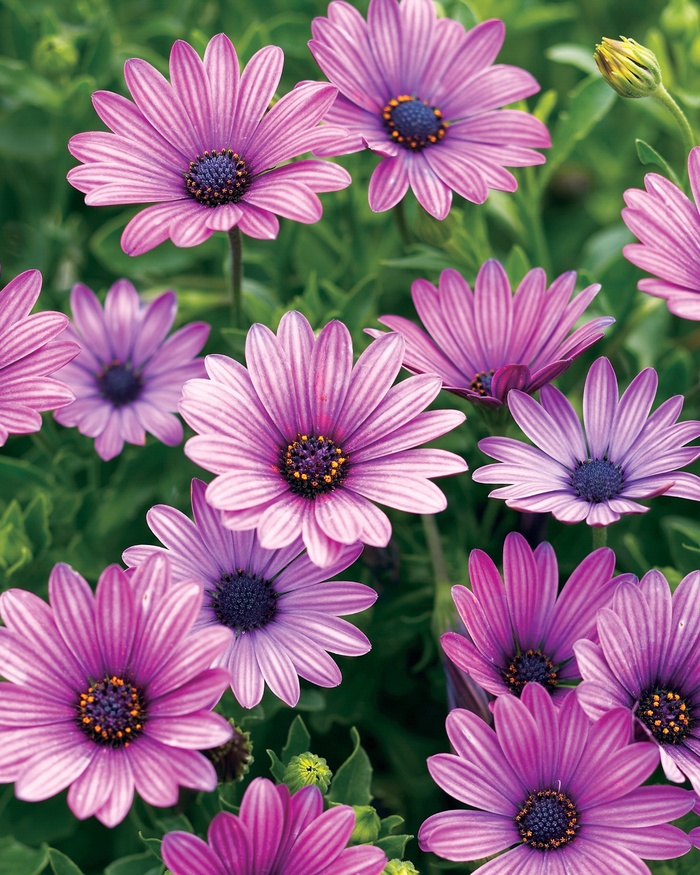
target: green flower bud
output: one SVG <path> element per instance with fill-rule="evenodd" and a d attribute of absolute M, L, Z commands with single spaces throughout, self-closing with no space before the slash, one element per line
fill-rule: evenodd
<path fill-rule="evenodd" d="M 687 41 L 697 34 L 700 23 L 700 7 L 692 0 L 673 0 L 662 10 L 660 18 L 661 27 L 670 38 Z"/>
<path fill-rule="evenodd" d="M 306 752 L 290 759 L 283 777 L 283 781 L 289 789 L 293 793 L 305 786 L 315 785 L 324 793 L 328 790 L 332 776 L 332 772 L 328 766 L 326 760 L 310 752 Z"/>
<path fill-rule="evenodd" d="M 52 34 L 44 37 L 37 42 L 33 51 L 33 63 L 36 70 L 49 79 L 69 77 L 74 71 L 79 61 L 79 54 L 73 42 L 61 34 Z"/>
<path fill-rule="evenodd" d="M 215 748 L 201 752 L 214 764 L 220 784 L 241 781 L 248 772 L 250 765 L 254 760 L 252 753 L 253 747 L 249 732 L 242 731 L 235 723 L 232 718 L 228 720 L 233 730 L 233 736 L 229 741 Z"/>
<path fill-rule="evenodd" d="M 388 862 L 381 875 L 419 875 L 418 871 L 411 862 L 397 859 L 393 859 Z"/>
<path fill-rule="evenodd" d="M 597 45 L 594 58 L 604 80 L 620 95 L 627 98 L 641 98 L 653 95 L 661 85 L 661 74 L 658 60 L 652 51 L 630 39 L 623 37 L 619 40 L 614 40 L 604 37 L 601 44 Z"/>
<path fill-rule="evenodd" d="M 365 844 L 375 842 L 379 836 L 381 825 L 381 821 L 374 807 L 370 806 L 356 806 L 352 806 L 355 813 L 355 825 L 349 841 L 349 845 Z"/>

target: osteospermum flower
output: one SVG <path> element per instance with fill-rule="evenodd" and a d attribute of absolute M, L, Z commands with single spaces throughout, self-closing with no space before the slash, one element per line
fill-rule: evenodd
<path fill-rule="evenodd" d="M 616 593 L 611 605 L 598 614 L 599 643 L 580 641 L 575 648 L 583 682 L 576 691 L 583 708 L 594 718 L 620 705 L 632 711 L 646 734 L 657 746 L 666 778 L 680 782 L 689 777 L 696 792 L 700 792 L 700 601 L 700 572 L 694 572 L 684 578 L 672 595 L 667 580 L 660 572 L 654 570 L 647 573 L 636 586 L 625 587 Z"/>
<path fill-rule="evenodd" d="M 164 835 L 161 850 L 163 861 L 174 875 L 190 875 L 202 873 L 209 875 L 362 875 L 380 875 L 386 864 L 386 856 L 380 848 L 367 845 L 347 847 L 355 822 L 355 813 L 350 805 L 337 805 L 324 812 L 323 796 L 317 786 L 304 787 L 291 796 L 286 785 L 276 785 L 266 778 L 256 778 L 248 786 L 243 797 L 238 816 L 223 811 L 215 815 L 208 829 L 208 843 L 188 832 L 171 832 Z"/>
<path fill-rule="evenodd" d="M 683 405 L 683 396 L 672 396 L 649 417 L 658 382 L 657 372 L 649 367 L 636 376 L 618 401 L 618 384 L 610 362 L 602 357 L 593 364 L 586 379 L 583 397 L 584 432 L 574 409 L 563 394 L 552 386 L 542 386 L 539 403 L 524 393 L 512 390 L 508 403 L 514 419 L 536 446 L 504 437 L 488 437 L 478 443 L 483 452 L 500 461 L 475 470 L 473 480 L 484 483 L 506 483 L 511 485 L 492 491 L 489 496 L 506 499 L 506 505 L 522 511 L 551 512 L 560 521 L 571 523 L 583 520 L 594 526 L 606 526 L 618 520 L 621 514 L 645 512 L 649 509 L 634 500 L 665 494 L 700 501 L 700 477 L 676 470 L 700 457 L 700 447 L 683 445 L 700 434 L 700 421 L 676 422 Z"/>
<path fill-rule="evenodd" d="M 527 684 L 521 699 L 502 695 L 493 704 L 495 731 L 469 711 L 456 710 L 447 715 L 446 728 L 454 753 L 429 757 L 428 768 L 435 782 L 452 797 L 478 810 L 453 810 L 432 815 L 421 825 L 418 838 L 421 848 L 453 861 L 470 861 L 507 851 L 478 868 L 479 875 L 562 875 L 566 873 L 609 873 L 613 875 L 651 875 L 642 859 L 670 859 L 684 855 L 691 846 L 685 832 L 667 822 L 686 814 L 694 805 L 694 794 L 672 786 L 639 786 L 653 772 L 658 759 L 651 743 L 630 743 L 632 723 L 628 710 L 616 708 L 594 723 L 585 714 L 574 695 L 567 696 L 559 709 L 540 684 Z"/>
<path fill-rule="evenodd" d="M 647 174 L 644 180 L 645 190 L 629 189 L 623 194 L 627 206 L 622 211 L 622 219 L 641 242 L 626 245 L 622 252 L 630 262 L 655 276 L 640 280 L 637 286 L 640 290 L 654 296 L 664 298 L 671 313 L 686 319 L 700 320 L 700 216 L 697 206 L 700 202 L 700 147 L 695 147 L 688 156 L 688 173 L 695 204 L 673 183 L 656 173 Z"/>
<path fill-rule="evenodd" d="M 369 204 L 374 211 L 388 210 L 404 197 L 409 185 L 424 208 L 440 220 L 450 211 L 453 190 L 471 202 L 481 203 L 487 199 L 489 189 L 515 191 L 518 181 L 504 166 L 526 166 L 544 163 L 544 157 L 533 149 L 551 146 L 548 130 L 539 120 L 525 112 L 499 108 L 538 92 L 540 87 L 528 72 L 513 66 L 492 64 L 504 41 L 505 29 L 502 20 L 489 20 L 468 31 L 450 18 L 437 19 L 434 0 L 370 0 L 367 21 L 349 3 L 335 1 L 328 6 L 328 17 L 314 18 L 309 46 L 320 68 L 340 92 L 325 121 L 342 125 L 348 132 L 346 138 L 325 146 L 325 154 L 341 154 L 368 148 L 383 157 L 370 179 Z"/>
<path fill-rule="evenodd" d="M 68 323 L 68 316 L 50 310 L 29 315 L 40 294 L 42 282 L 41 272 L 29 269 L 9 282 L 0 293 L 0 446 L 4 445 L 10 434 L 25 434 L 39 431 L 42 423 L 39 411 L 52 410 L 69 404 L 75 397 L 71 389 L 63 382 L 55 377 L 55 372 L 77 355 L 80 346 L 60 336 Z"/>
<path fill-rule="evenodd" d="M 592 284 L 570 301 L 576 280 L 575 271 L 561 275 L 547 288 L 545 272 L 538 268 L 528 271 L 513 296 L 506 272 L 497 260 L 488 260 L 477 274 L 474 293 L 457 271 L 449 269 L 442 272 L 438 287 L 421 278 L 412 284 L 412 295 L 415 306 L 429 334 L 401 316 L 382 316 L 378 321 L 402 335 L 406 341 L 404 366 L 413 373 L 438 373 L 448 391 L 488 407 L 499 407 L 505 403 L 509 391 L 514 388 L 531 394 L 564 372 L 573 360 L 603 335 L 602 329 L 615 321 L 612 317 L 597 317 L 571 333 L 574 325 L 601 288 Z M 374 337 L 380 332 L 367 330 Z"/>
<path fill-rule="evenodd" d="M 203 360 L 194 358 L 206 341 L 210 328 L 205 322 L 190 323 L 166 338 L 176 315 L 177 303 L 174 292 L 166 292 L 147 305 L 142 305 L 134 287 L 126 278 L 116 282 L 107 293 L 104 310 L 93 292 L 82 284 L 75 285 L 71 294 L 73 323 L 66 331 L 66 336 L 78 340 L 82 348 L 80 355 L 57 374 L 74 390 L 76 400 L 54 415 L 63 426 L 76 426 L 80 433 L 95 438 L 95 449 L 102 459 L 108 460 L 121 453 L 124 443 L 144 444 L 147 431 L 169 446 L 181 443 L 183 436 L 182 424 L 175 414 L 184 381 L 204 374 Z"/>
<path fill-rule="evenodd" d="M 206 365 L 210 380 L 190 380 L 184 387 L 180 412 L 199 435 L 187 441 L 185 452 L 193 461 L 218 475 L 206 490 L 206 500 L 223 512 L 224 525 L 237 531 L 257 527 L 261 547 L 268 549 L 287 547 L 301 535 L 312 562 L 325 568 L 338 561 L 346 546 L 360 542 L 385 547 L 391 535 L 390 521 L 372 500 L 414 513 L 432 513 L 445 509 L 445 495 L 427 478 L 464 471 L 467 465 L 456 454 L 436 449 L 414 449 L 415 445 L 434 438 L 459 425 L 465 417 L 459 411 L 422 411 L 438 395 L 442 381 L 435 375 L 415 376 L 391 387 L 402 363 L 404 342 L 399 335 L 388 335 L 372 342 L 353 367 L 352 341 L 347 327 L 336 320 L 327 324 L 317 337 L 302 314 L 289 311 L 280 322 L 277 335 L 261 323 L 252 326 L 245 341 L 248 369 L 224 356 L 207 356 Z"/>
<path fill-rule="evenodd" d="M 300 696 L 299 675 L 325 688 L 339 685 L 342 674 L 326 650 L 350 656 L 364 655 L 371 647 L 365 635 L 338 615 L 360 612 L 373 604 L 377 596 L 373 589 L 358 583 L 327 580 L 353 563 L 361 551 L 361 545 L 343 546 L 333 564 L 321 573 L 304 552 L 300 537 L 280 550 L 263 549 L 255 531 L 232 531 L 223 526 L 220 513 L 205 501 L 206 483 L 192 480 L 192 504 L 194 523 L 175 508 L 159 505 L 146 514 L 150 528 L 166 547 L 134 546 L 125 551 L 123 558 L 128 565 L 138 565 L 154 554 L 167 554 L 173 568 L 173 580 L 197 579 L 205 594 L 197 627 L 223 626 L 234 631 L 231 643 L 218 662 L 228 672 L 233 693 L 244 707 L 252 708 L 261 700 L 265 682 L 280 699 L 294 707 Z"/>
<path fill-rule="evenodd" d="M 558 700 L 570 692 L 570 687 L 580 676 L 574 657 L 574 643 L 581 638 L 596 638 L 596 611 L 608 604 L 618 584 L 636 579 L 631 574 L 613 577 L 615 556 L 612 550 L 605 548 L 598 549 L 585 558 L 572 573 L 558 596 L 559 579 L 556 555 L 550 544 L 541 542 L 533 552 L 523 535 L 511 533 L 506 536 L 503 553 L 503 578 L 489 556 L 481 550 L 472 550 L 469 559 L 471 590 L 463 586 L 453 586 L 453 598 L 469 636 L 447 631 L 442 637 L 442 645 L 447 656 L 493 696 L 511 693 L 519 696 L 528 682 L 539 683 Z"/>
<path fill-rule="evenodd" d="M 118 824 L 129 812 L 135 789 L 149 805 L 170 806 L 177 802 L 179 785 L 212 792 L 218 783 L 213 765 L 199 751 L 228 741 L 232 729 L 224 718 L 210 712 L 228 685 L 227 672 L 209 667 L 228 644 L 229 630 L 215 629 L 191 632 L 202 601 L 201 588 L 192 581 L 172 584 L 168 560 L 157 556 L 144 564 L 129 580 L 119 566 L 110 566 L 101 574 L 95 594 L 84 579 L 67 565 L 56 565 L 49 579 L 50 606 L 31 593 L 13 588 L 0 596 L 0 610 L 6 628 L 0 628 L 0 674 L 8 681 L 0 684 L 0 782 L 15 782 L 15 796 L 28 802 L 46 799 L 68 787 L 68 805 L 79 819 L 95 816 L 108 827 Z"/>
<path fill-rule="evenodd" d="M 188 42 L 176 41 L 170 56 L 170 84 L 154 67 L 139 58 L 125 61 L 125 80 L 135 102 L 110 92 L 95 92 L 92 100 L 99 116 L 112 132 L 83 132 L 69 141 L 70 152 L 85 165 L 71 169 L 67 180 L 86 195 L 86 203 L 93 205 L 153 203 L 130 220 L 122 236 L 122 248 L 130 255 L 139 255 L 169 238 L 178 246 L 196 246 L 217 231 L 228 231 L 235 226 L 255 238 L 276 238 L 279 228 L 277 215 L 306 223 L 317 222 L 323 211 L 316 192 L 340 190 L 351 182 L 347 171 L 323 160 L 287 161 L 343 135 L 335 126 L 317 126 L 336 96 L 336 88 L 326 83 L 305 83 L 268 109 L 282 74 L 283 52 L 278 46 L 265 46 L 253 56 L 242 75 L 232 42 L 222 33 L 210 40 L 202 61 Z"/>

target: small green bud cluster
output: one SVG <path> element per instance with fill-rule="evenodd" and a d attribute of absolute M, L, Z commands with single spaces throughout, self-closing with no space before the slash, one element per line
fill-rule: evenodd
<path fill-rule="evenodd" d="M 307 751 L 297 756 L 291 757 L 284 773 L 283 780 L 292 794 L 304 786 L 315 785 L 324 793 L 329 789 L 332 773 L 325 759 Z"/>

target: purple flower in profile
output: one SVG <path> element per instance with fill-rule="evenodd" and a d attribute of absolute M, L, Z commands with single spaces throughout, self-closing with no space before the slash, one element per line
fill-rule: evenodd
<path fill-rule="evenodd" d="M 248 786 L 243 797 L 238 815 L 223 811 L 215 815 L 209 826 L 207 843 L 191 833 L 181 832 L 165 833 L 161 849 L 163 861 L 173 875 L 304 875 L 380 875 L 386 864 L 386 856 L 380 848 L 367 845 L 347 847 L 355 822 L 355 813 L 350 805 L 337 805 L 324 812 L 323 796 L 316 786 L 304 787 L 291 796 L 286 785 L 276 785 L 266 778 L 256 778 Z"/>
<path fill-rule="evenodd" d="M 135 790 L 151 805 L 170 806 L 176 803 L 180 786 L 212 792 L 218 783 L 213 765 L 199 751 L 226 742 L 232 730 L 225 718 L 211 712 L 229 683 L 226 671 L 209 667 L 227 645 L 230 634 L 225 628 L 192 632 L 202 599 L 201 588 L 193 581 L 171 584 L 169 561 L 157 556 L 140 567 L 130 579 L 118 566 L 109 566 L 100 577 L 95 594 L 81 576 L 65 564 L 55 566 L 49 580 L 50 606 L 30 592 L 12 588 L 0 596 L 0 610 L 6 627 L 0 629 L 0 673 L 7 681 L 0 684 L 0 782 L 15 782 L 15 796 L 28 802 L 46 799 L 68 787 L 68 805 L 80 820 L 94 815 L 106 826 L 115 826 L 128 814 Z"/>
<path fill-rule="evenodd" d="M 685 577 L 672 595 L 666 578 L 658 571 L 652 570 L 642 578 L 638 585 L 621 588 L 615 595 L 611 605 L 598 614 L 599 644 L 589 641 L 578 641 L 575 650 L 583 681 L 576 693 L 584 709 L 594 718 L 615 707 L 624 707 L 634 714 L 646 734 L 657 746 L 664 772 L 669 780 L 680 782 L 688 777 L 696 793 L 700 792 L 700 572 L 694 572 Z"/>
<path fill-rule="evenodd" d="M 428 758 L 428 768 L 435 782 L 451 796 L 477 810 L 452 810 L 430 816 L 421 826 L 418 837 L 421 848 L 453 861 L 469 861 L 500 854 L 477 869 L 479 875 L 563 875 L 567 873 L 603 873 L 610 875 L 651 875 L 642 859 L 672 859 L 686 854 L 691 844 L 683 831 L 667 822 L 686 814 L 694 805 L 694 794 L 677 787 L 639 785 L 653 773 L 658 760 L 652 745 L 646 742 L 630 743 L 632 722 L 629 711 L 616 707 L 595 723 L 586 716 L 574 694 L 567 697 L 558 709 L 540 684 L 527 684 L 521 698 L 501 695 L 493 705 L 495 730 L 468 711 L 454 710 L 447 716 L 446 729 L 455 754 L 439 754 Z"/>
<path fill-rule="evenodd" d="M 688 173 L 695 204 L 673 183 L 656 173 L 646 174 L 644 181 L 646 190 L 630 189 L 623 194 L 627 206 L 622 211 L 622 219 L 641 242 L 627 245 L 623 248 L 623 255 L 635 265 L 654 274 L 653 278 L 639 280 L 638 288 L 648 294 L 666 299 L 669 311 L 682 318 L 700 321 L 700 215 L 697 208 L 700 203 L 700 146 L 691 150 L 688 159 Z"/>
<path fill-rule="evenodd" d="M 453 190 L 471 202 L 484 203 L 490 189 L 513 192 L 518 186 L 515 177 L 504 168 L 542 164 L 545 159 L 536 149 L 552 145 L 545 125 L 527 112 L 500 108 L 540 91 L 538 83 L 528 72 L 515 66 L 493 64 L 506 36 L 502 20 L 485 21 L 469 31 L 451 18 L 437 18 L 434 0 L 370 0 L 367 21 L 347 3 L 335 1 L 328 6 L 328 17 L 315 17 L 309 47 L 323 73 L 338 87 L 340 93 L 325 120 L 345 127 L 348 136 L 332 141 L 316 154 L 342 154 L 368 148 L 382 157 L 369 182 L 369 204 L 373 211 L 386 211 L 402 199 L 410 185 L 420 204 L 432 215 L 443 220 L 450 211 Z"/>
<path fill-rule="evenodd" d="M 0 293 L 0 446 L 5 444 L 10 434 L 27 434 L 40 430 L 42 421 L 39 411 L 52 410 L 69 404 L 75 397 L 71 389 L 60 380 L 55 378 L 55 373 L 78 354 L 80 346 L 66 339 L 62 333 L 68 323 L 68 316 L 50 310 L 29 315 L 41 292 L 42 278 L 39 270 L 28 270 L 9 282 Z"/>
<path fill-rule="evenodd" d="M 278 551 L 261 548 L 256 531 L 231 531 L 223 526 L 220 513 L 205 502 L 206 483 L 195 479 L 192 483 L 193 522 L 175 508 L 158 505 L 146 514 L 150 528 L 166 547 L 137 546 L 127 549 L 122 557 L 127 565 L 136 566 L 154 554 L 168 555 L 173 571 L 173 580 L 196 579 L 205 592 L 197 627 L 223 626 L 234 630 L 232 641 L 217 663 L 227 670 L 234 695 L 244 707 L 251 708 L 260 703 L 265 682 L 276 695 L 292 707 L 296 705 L 300 696 L 299 675 L 320 686 L 331 687 L 341 684 L 341 672 L 326 650 L 353 657 L 367 653 L 371 645 L 364 634 L 337 615 L 357 613 L 374 604 L 377 592 L 359 583 L 340 581 L 328 582 L 328 578 L 347 568 L 361 553 L 361 545 L 343 547 L 334 563 L 322 571 L 310 561 L 299 538 Z"/>
<path fill-rule="evenodd" d="M 438 373 L 445 389 L 480 405 L 496 408 L 506 403 L 508 392 L 513 388 L 532 394 L 565 371 L 573 360 L 602 336 L 602 329 L 615 321 L 612 317 L 598 317 L 570 333 L 574 325 L 601 288 L 592 284 L 570 301 L 576 280 L 575 272 L 564 273 L 547 288 L 545 272 L 538 268 L 528 271 L 513 295 L 506 272 L 497 260 L 488 260 L 477 274 L 474 293 L 458 271 L 449 269 L 442 272 L 438 288 L 426 280 L 418 279 L 411 285 L 414 304 L 429 334 L 401 316 L 382 316 L 378 321 L 402 335 L 407 342 L 403 366 L 413 373 Z M 380 333 L 369 329 L 368 334 L 379 337 Z"/>
<path fill-rule="evenodd" d="M 472 479 L 482 483 L 505 483 L 510 485 L 492 491 L 489 496 L 506 499 L 507 505 L 521 511 L 548 512 L 567 524 L 584 520 L 591 526 L 606 526 L 618 520 L 621 514 L 645 512 L 649 509 L 634 500 L 665 494 L 700 501 L 700 477 L 676 470 L 700 457 L 699 447 L 683 445 L 700 435 L 700 421 L 676 422 L 683 406 L 683 395 L 673 396 L 649 416 L 659 380 L 654 368 L 647 368 L 637 375 L 619 400 L 617 379 L 610 363 L 604 356 L 595 362 L 587 375 L 583 396 L 584 431 L 575 410 L 563 394 L 552 386 L 542 386 L 539 402 L 514 389 L 507 400 L 514 419 L 535 447 L 507 437 L 488 437 L 479 442 L 480 449 L 500 462 L 476 469 Z"/>
<path fill-rule="evenodd" d="M 523 536 L 513 532 L 506 536 L 503 552 L 503 578 L 499 573 L 492 559 L 481 550 L 472 550 L 469 559 L 471 590 L 463 586 L 453 586 L 453 597 L 468 636 L 446 632 L 441 639 L 443 648 L 448 657 L 486 690 L 496 696 L 511 693 L 519 696 L 528 682 L 539 683 L 559 701 L 570 692 L 570 687 L 580 676 L 574 657 L 574 643 L 581 638 L 596 638 L 596 612 L 609 602 L 617 586 L 623 581 L 636 580 L 632 575 L 614 576 L 615 555 L 611 549 L 601 548 L 588 555 L 571 574 L 559 595 L 559 576 L 556 556 L 550 544 L 541 542 L 533 552 Z"/>
<path fill-rule="evenodd" d="M 279 228 L 277 215 L 304 223 L 317 222 L 323 211 L 316 192 L 340 190 L 351 182 L 346 170 L 322 160 L 288 161 L 342 136 L 342 131 L 330 125 L 318 127 L 338 91 L 327 83 L 304 83 L 269 108 L 281 76 L 284 52 L 277 46 L 267 46 L 256 52 L 241 75 L 235 49 L 228 37 L 220 33 L 209 42 L 202 61 L 191 45 L 178 39 L 170 55 L 170 84 L 154 67 L 139 58 L 125 61 L 125 80 L 135 102 L 105 90 L 92 95 L 96 111 L 111 132 L 85 132 L 70 138 L 69 151 L 84 164 L 69 171 L 68 182 L 86 194 L 86 204 L 96 205 L 153 203 L 129 222 L 120 238 L 126 254 L 141 255 L 169 238 L 180 247 L 197 246 L 217 231 L 226 232 L 236 226 L 244 233 L 255 238 L 276 238 Z"/>
<path fill-rule="evenodd" d="M 205 322 L 191 323 L 181 328 L 166 340 L 177 311 L 176 295 L 170 290 L 146 305 L 142 305 L 134 287 L 126 278 L 116 282 L 107 293 L 104 311 L 93 291 L 78 283 L 71 292 L 73 323 L 66 331 L 66 336 L 78 340 L 82 348 L 80 355 L 57 374 L 74 390 L 76 400 L 55 414 L 56 420 L 64 426 L 77 427 L 81 434 L 96 438 L 95 449 L 105 462 L 120 454 L 125 442 L 143 445 L 147 431 L 169 446 L 177 445 L 183 438 L 182 424 L 175 414 L 185 380 L 205 374 L 203 360 L 194 358 L 205 344 L 210 328 Z"/>
<path fill-rule="evenodd" d="M 453 410 L 423 412 L 441 389 L 441 379 L 434 375 L 413 376 L 392 387 L 402 363 L 404 342 L 400 335 L 388 335 L 372 342 L 353 367 L 352 339 L 346 326 L 336 320 L 327 324 L 316 338 L 307 318 L 294 311 L 284 314 L 276 335 L 263 324 L 252 325 L 245 344 L 248 369 L 226 356 L 207 356 L 208 380 L 191 380 L 185 385 L 180 410 L 187 423 L 200 434 L 187 442 L 185 452 L 193 461 L 218 475 L 206 490 L 206 500 L 223 513 L 224 524 L 235 531 L 257 528 L 260 545 L 267 550 L 287 547 L 301 535 L 312 562 L 323 567 L 334 565 L 345 552 L 345 546 L 361 542 L 385 547 L 391 535 L 390 521 L 372 500 L 413 513 L 435 513 L 446 507 L 445 495 L 427 478 L 465 471 L 466 463 L 453 453 L 436 449 L 414 449 L 415 445 L 438 437 L 463 422 L 464 414 Z"/>

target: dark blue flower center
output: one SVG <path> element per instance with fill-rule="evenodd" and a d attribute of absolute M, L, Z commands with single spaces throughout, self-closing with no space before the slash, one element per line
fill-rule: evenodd
<path fill-rule="evenodd" d="M 313 500 L 319 495 L 331 491 L 341 484 L 347 475 L 347 465 L 348 459 L 334 441 L 322 435 L 297 435 L 297 439 L 286 446 L 281 452 L 280 471 L 288 483 L 292 492 Z"/>
<path fill-rule="evenodd" d="M 142 377 L 129 366 L 115 363 L 106 367 L 104 371 L 97 376 L 97 384 L 100 395 L 107 400 L 115 407 L 119 408 L 135 401 L 139 396 L 143 387 Z"/>
<path fill-rule="evenodd" d="M 684 698 L 677 691 L 659 687 L 642 692 L 635 714 L 650 731 L 655 739 L 661 744 L 677 744 L 686 738 L 695 722 L 692 712 Z"/>
<path fill-rule="evenodd" d="M 435 144 L 444 137 L 447 127 L 443 121 L 441 111 L 416 97 L 408 95 L 401 95 L 388 102 L 382 111 L 382 119 L 391 139 L 405 147 L 415 151 L 423 149 L 427 145 Z"/>
<path fill-rule="evenodd" d="M 476 374 L 470 385 L 470 389 L 482 396 L 491 396 L 491 386 L 494 373 L 492 368 L 489 372 L 480 372 Z"/>
<path fill-rule="evenodd" d="M 115 675 L 90 685 L 86 692 L 81 693 L 77 706 L 78 715 L 77 720 L 79 726 L 90 739 L 98 744 L 115 748 L 127 747 L 141 732 L 145 719 L 145 704 L 139 690 L 132 684 Z"/>
<path fill-rule="evenodd" d="M 566 795 L 556 790 L 546 789 L 529 794 L 515 819 L 516 824 L 523 843 L 539 850 L 546 851 L 561 847 L 574 839 L 579 828 L 578 813 L 571 799 Z"/>
<path fill-rule="evenodd" d="M 244 159 L 230 149 L 207 151 L 190 162 L 189 169 L 185 176 L 185 181 L 187 194 L 204 206 L 215 207 L 223 204 L 236 203 L 243 197 L 250 185 L 250 171 Z"/>
<path fill-rule="evenodd" d="M 516 655 L 503 673 L 505 681 L 509 689 L 519 697 L 526 683 L 531 682 L 539 683 L 549 689 L 555 688 L 557 684 L 557 673 L 553 664 L 545 654 L 538 650 L 530 649 Z"/>
<path fill-rule="evenodd" d="M 238 633 L 244 633 L 265 626 L 274 619 L 277 611 L 277 595 L 270 582 L 252 574 L 247 574 L 242 569 L 232 574 L 224 573 L 217 583 L 215 589 L 210 591 L 212 608 L 218 621 Z"/>
<path fill-rule="evenodd" d="M 624 476 L 620 467 L 605 459 L 588 460 L 579 463 L 578 467 L 572 472 L 572 485 L 577 494 L 585 500 L 594 503 L 600 503 L 612 499 L 622 491 Z"/>

